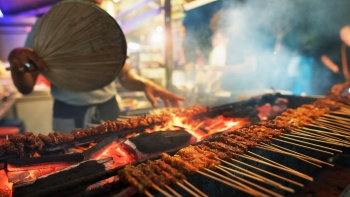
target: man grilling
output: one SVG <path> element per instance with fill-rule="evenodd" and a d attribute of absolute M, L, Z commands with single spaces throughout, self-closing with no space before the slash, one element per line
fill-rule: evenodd
<path fill-rule="evenodd" d="M 87 127 L 93 124 L 99 124 L 103 121 L 110 120 L 115 121 L 119 114 L 119 107 L 116 100 L 116 89 L 114 81 L 104 87 L 97 90 L 86 92 L 73 92 L 61 89 L 51 85 L 51 93 L 54 98 L 53 115 L 53 131 L 69 132 L 77 128 Z M 35 26 L 27 39 L 25 48 L 17 48 L 11 51 L 8 59 L 10 64 L 12 78 L 17 89 L 23 94 L 28 94 L 32 92 L 38 76 L 40 72 L 51 72 L 40 57 L 38 57 L 32 49 L 34 44 L 33 38 Z M 157 97 L 163 100 L 166 106 L 178 107 L 180 102 L 185 99 L 168 91 L 164 88 L 156 84 L 149 80 L 143 78 L 132 72 L 128 65 L 124 65 L 123 69 L 118 76 L 120 82 L 125 88 L 136 91 L 144 91 L 146 96 L 154 107 L 157 106 Z M 25 66 L 30 64 L 28 62 L 35 66 L 29 66 L 32 72 L 25 72 Z M 97 5 L 101 5 L 102 0 L 89 0 Z"/>

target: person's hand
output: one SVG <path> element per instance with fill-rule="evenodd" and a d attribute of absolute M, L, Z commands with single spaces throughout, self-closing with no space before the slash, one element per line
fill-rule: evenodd
<path fill-rule="evenodd" d="M 32 49 L 28 48 L 16 48 L 10 52 L 8 59 L 10 64 L 10 67 L 12 72 L 24 72 L 26 71 L 33 72 L 35 71 L 44 72 L 48 71 L 48 68 L 41 58 L 37 56 L 37 55 Z"/>
<path fill-rule="evenodd" d="M 333 94 L 340 95 L 340 94 L 344 89 L 348 87 L 348 84 L 346 83 L 342 83 L 340 84 L 336 84 L 332 86 L 331 91 Z"/>
<path fill-rule="evenodd" d="M 157 97 L 158 97 L 163 100 L 164 103 L 166 107 L 172 106 L 173 107 L 180 107 L 179 103 L 180 101 L 184 101 L 184 98 L 180 96 L 178 96 L 170 92 L 164 88 L 150 81 L 146 83 L 145 82 L 145 86 L 144 91 L 146 96 L 151 103 L 153 107 L 156 107 L 158 105 L 157 101 Z"/>
<path fill-rule="evenodd" d="M 15 86 L 22 94 L 28 94 L 32 92 L 36 82 L 37 77 L 39 74 L 39 72 L 44 72 L 48 71 L 48 68 L 41 58 L 34 53 L 32 49 L 28 48 L 14 48 L 10 53 L 8 59 L 10 64 L 11 76 Z"/>

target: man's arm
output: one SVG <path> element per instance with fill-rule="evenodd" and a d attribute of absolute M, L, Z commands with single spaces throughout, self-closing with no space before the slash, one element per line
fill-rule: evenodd
<path fill-rule="evenodd" d="M 337 73 L 339 72 L 339 68 L 338 65 L 333 62 L 328 56 L 324 55 L 322 55 L 321 58 L 321 60 L 332 72 Z"/>
<path fill-rule="evenodd" d="M 158 97 L 163 100 L 164 104 L 168 107 L 168 106 L 179 107 L 179 101 L 183 101 L 185 99 L 170 92 L 164 88 L 158 85 L 153 82 L 138 75 L 132 71 L 128 64 L 125 64 L 123 68 L 118 77 L 120 82 L 122 86 L 130 90 L 137 91 L 144 91 L 146 96 L 151 103 L 154 108 L 158 105 L 156 97 L 157 98 Z"/>

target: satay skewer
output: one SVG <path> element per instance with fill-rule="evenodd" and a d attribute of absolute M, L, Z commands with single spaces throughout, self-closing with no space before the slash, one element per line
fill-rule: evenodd
<path fill-rule="evenodd" d="M 163 186 L 173 194 L 177 197 L 182 197 L 182 195 L 181 195 L 169 186 L 165 184 Z"/>
<path fill-rule="evenodd" d="M 265 161 L 252 157 L 247 155 L 247 156 L 242 155 L 243 157 L 244 158 L 252 160 L 257 162 L 260 163 L 285 171 L 300 177 L 305 179 L 309 181 L 313 181 L 313 178 L 307 175 L 297 171 L 288 167 L 273 161 L 261 156 L 251 152 L 252 151 L 247 151 L 250 153 L 256 156 L 264 159 Z M 269 161 L 270 163 L 268 163 Z"/>
<path fill-rule="evenodd" d="M 350 112 L 350 110 L 348 106 L 344 105 L 340 108 L 340 111 L 343 111 Z"/>
<path fill-rule="evenodd" d="M 350 124 L 350 120 L 347 118 L 342 117 L 334 115 L 326 114 L 322 116 L 324 117 L 322 118 L 332 119 L 337 120 L 341 120 L 345 122 L 349 122 Z"/>
<path fill-rule="evenodd" d="M 225 180 L 237 185 L 243 188 L 247 189 L 251 191 L 257 192 L 259 192 L 249 186 L 241 182 L 235 180 L 226 176 L 216 172 L 207 168 L 206 168 L 202 169 L 202 171 L 203 173 L 203 170 L 209 172 L 207 173 L 212 173 L 212 174 L 217 176 L 217 177 L 225 179 Z"/>
<path fill-rule="evenodd" d="M 313 178 L 309 176 L 292 169 L 287 167 L 283 165 L 273 161 L 261 156 L 254 153 L 250 151 L 247 152 L 257 156 L 258 157 L 263 158 L 265 161 L 258 159 L 249 155 L 237 154 L 235 155 L 239 157 L 240 157 L 253 161 L 270 166 L 281 170 L 295 175 L 310 181 L 313 181 Z"/>
<path fill-rule="evenodd" d="M 309 134 L 312 135 L 314 135 L 326 137 L 334 139 L 338 139 L 339 140 L 341 136 L 342 141 L 344 137 L 348 137 L 346 135 L 332 132 L 323 131 L 315 129 L 312 129 L 304 127 L 304 128 L 297 129 L 293 130 L 296 131 Z"/>
<path fill-rule="evenodd" d="M 316 144 L 306 142 L 290 138 L 286 137 L 282 137 L 285 139 L 293 140 L 297 142 L 308 144 L 314 146 L 326 149 L 332 151 L 338 152 L 341 153 L 342 151 L 340 150 L 327 147 Z M 300 146 L 300 144 L 295 144 L 292 142 L 287 141 L 276 138 L 274 138 L 274 140 L 285 143 L 288 143 L 293 145 Z"/>
<path fill-rule="evenodd" d="M 326 132 L 328 133 L 331 134 L 329 133 L 340 134 L 345 135 L 345 137 L 350 137 L 348 136 L 349 134 L 346 130 L 345 132 L 343 131 L 336 130 L 329 128 L 326 127 L 318 124 L 314 124 L 312 125 L 308 125 L 316 128 L 317 128 L 321 130 L 322 129 L 330 132 Z"/>
<path fill-rule="evenodd" d="M 285 150 L 301 156 L 308 159 L 312 161 L 314 161 L 318 163 L 327 165 L 331 167 L 334 167 L 334 165 L 323 161 L 312 157 L 298 152 L 282 147 L 275 144 L 271 143 L 271 146 L 274 146 L 283 150 Z"/>
<path fill-rule="evenodd" d="M 298 155 L 286 152 L 272 147 L 272 148 L 260 145 L 259 145 L 256 147 L 264 150 L 268 150 L 270 151 L 279 153 L 292 156 L 293 157 L 305 162 L 320 168 L 321 168 L 323 167 L 310 161 Z"/>
<path fill-rule="evenodd" d="M 347 144 L 341 143 L 334 141 L 327 140 L 325 139 L 321 140 L 315 139 L 304 137 L 299 136 L 295 135 L 287 134 L 282 134 L 289 137 L 303 139 L 312 141 L 319 142 L 327 144 L 336 145 L 336 146 L 349 147 L 349 145 Z"/>
<path fill-rule="evenodd" d="M 250 167 L 259 171 L 263 172 L 272 176 L 288 182 L 298 186 L 300 187 L 304 187 L 304 185 L 303 184 L 290 179 L 284 177 L 276 174 L 259 168 L 249 164 L 243 162 L 236 159 L 232 159 L 232 158 L 230 159 L 234 162 L 236 162 L 246 166 Z"/>
<path fill-rule="evenodd" d="M 264 183 L 278 188 L 292 193 L 296 192 L 294 190 L 294 189 L 287 187 L 284 186 L 272 180 L 257 174 L 253 172 L 247 170 L 238 166 L 228 162 L 224 160 L 220 160 L 223 162 L 227 164 L 232 167 L 239 169 L 240 171 L 235 170 L 221 165 L 220 167 L 236 173 L 250 178 Z M 242 171 L 244 172 L 241 172 Z"/>
<path fill-rule="evenodd" d="M 330 127 L 323 125 L 319 123 L 315 123 L 315 124 L 309 126 L 317 127 L 324 130 L 337 134 L 340 134 L 345 135 L 346 138 L 349 138 L 350 137 L 349 133 L 345 130 L 338 129 L 334 129 Z"/>
<path fill-rule="evenodd" d="M 311 150 L 313 150 L 319 152 L 325 153 L 327 154 L 334 155 L 334 153 L 327 151 L 322 150 L 315 148 L 303 145 L 302 145 L 295 143 L 282 140 L 276 139 L 272 139 L 274 140 L 285 143 L 297 146 Z"/>
<path fill-rule="evenodd" d="M 232 183 L 218 178 L 214 176 L 201 171 L 197 171 L 197 173 L 209 178 L 210 178 L 217 181 L 232 187 L 234 188 L 242 191 L 252 195 L 255 196 L 267 197 L 267 195 L 265 195 L 252 189 L 248 187 L 244 187 L 236 185 Z M 241 185 L 243 184 L 238 184 Z"/>
<path fill-rule="evenodd" d="M 192 189 L 194 190 L 202 196 L 204 197 L 208 197 L 208 196 L 196 187 L 186 180 L 184 180 L 182 181 Z"/>
<path fill-rule="evenodd" d="M 270 190 L 261 186 L 244 179 L 235 175 L 231 173 L 225 169 L 219 166 L 217 166 L 217 170 L 218 169 L 235 178 L 243 182 L 263 191 L 267 193 L 276 197 L 283 197 L 282 195 L 278 194 L 277 193 Z"/>
<path fill-rule="evenodd" d="M 342 126 L 335 124 L 334 124 L 330 122 L 319 121 L 315 121 L 314 124 L 319 125 L 321 125 L 327 128 L 335 129 L 336 130 L 340 130 L 345 132 L 349 130 L 350 128 L 348 127 Z"/>
<path fill-rule="evenodd" d="M 305 137 L 311 137 L 312 139 L 316 139 L 320 140 L 333 142 L 345 144 L 345 145 L 350 143 L 349 142 L 342 139 L 331 137 L 326 136 L 322 135 L 320 135 L 304 132 L 296 131 L 292 133 L 290 133 L 296 136 Z"/>
<path fill-rule="evenodd" d="M 168 197 L 172 197 L 172 195 L 167 192 L 156 185 L 154 184 L 152 184 L 152 188 L 153 188 L 164 195 L 164 196 Z"/>
<path fill-rule="evenodd" d="M 255 180 L 263 182 L 279 188 L 286 189 L 286 191 L 291 191 L 290 189 L 291 188 L 284 187 L 281 185 L 266 178 L 264 178 L 256 174 L 249 171 L 243 169 L 239 167 L 225 161 L 231 159 L 230 152 L 229 150 L 223 152 L 216 149 L 213 149 L 208 146 L 204 145 L 200 145 L 202 151 L 207 151 L 215 153 L 219 158 L 220 162 L 224 162 L 232 167 L 235 167 L 241 170 L 246 172 L 247 173 L 238 172 L 236 173 L 241 173 L 241 175 L 246 176 L 249 178 L 255 179 Z M 219 165 L 217 166 L 222 167 L 224 167 L 225 166 Z M 293 193 L 295 191 L 293 190 L 292 190 Z M 210 144 L 211 143 L 207 144 L 210 145 Z"/>
<path fill-rule="evenodd" d="M 339 119 L 338 120 L 331 118 L 324 117 L 316 120 L 317 121 L 331 123 L 337 125 L 345 125 L 350 126 L 350 122 L 349 122 Z"/>
<path fill-rule="evenodd" d="M 208 169 L 209 167 L 212 168 L 220 164 L 217 156 L 211 152 L 202 150 L 197 147 L 193 146 L 189 146 L 184 148 L 177 152 L 174 156 L 170 156 L 164 153 L 162 155 L 162 160 L 169 163 L 174 166 L 179 167 L 183 171 L 187 173 L 197 173 L 220 182 L 227 185 L 237 189 L 256 196 L 260 196 L 264 197 L 265 195 L 244 184 L 225 176 Z M 203 171 L 206 171 L 216 175 L 216 176 L 209 174 Z M 199 163 L 195 162 L 199 157 L 200 159 Z"/>
<path fill-rule="evenodd" d="M 322 135 L 329 137 L 334 137 L 332 136 L 341 137 L 347 137 L 347 135 L 344 135 L 339 133 L 329 132 L 327 131 L 323 131 L 319 129 L 312 129 L 305 127 L 298 129 L 294 129 L 297 131 L 312 132 Z"/>
<path fill-rule="evenodd" d="M 349 116 L 349 113 L 342 111 L 333 111 L 329 113 L 332 115 L 333 114 L 339 115 L 342 115 Z"/>
<path fill-rule="evenodd" d="M 147 190 L 145 190 L 144 193 L 147 197 L 154 197 L 154 195 L 153 195 Z"/>
<path fill-rule="evenodd" d="M 268 145 L 264 144 L 260 144 L 261 148 L 264 149 L 276 152 L 287 155 L 289 155 L 305 162 L 320 168 L 322 168 L 323 167 L 314 163 L 309 160 L 306 159 L 306 158 L 299 155 L 284 151 Z M 310 177 L 306 175 L 290 168 L 279 163 L 275 162 L 271 160 L 261 156 L 251 152 L 250 153 L 264 159 L 265 160 L 277 165 L 278 165 L 287 169 L 292 170 L 308 177 Z"/>
<path fill-rule="evenodd" d="M 195 197 L 202 197 L 196 193 L 181 183 L 179 182 L 176 183 L 176 184 L 192 195 Z"/>
<path fill-rule="evenodd" d="M 160 160 L 157 160 L 153 161 L 148 161 L 147 163 L 156 173 L 161 174 L 166 177 L 168 177 L 169 181 L 181 187 L 182 188 L 186 191 L 193 195 L 194 194 L 198 196 L 198 195 L 189 188 L 182 184 L 181 182 L 187 183 L 193 190 L 194 188 L 196 192 L 201 191 L 185 180 L 185 176 L 181 174 L 169 165 L 165 163 Z M 172 171 L 170 174 L 166 171 Z M 206 195 L 202 195 L 202 196 L 207 197 Z"/>

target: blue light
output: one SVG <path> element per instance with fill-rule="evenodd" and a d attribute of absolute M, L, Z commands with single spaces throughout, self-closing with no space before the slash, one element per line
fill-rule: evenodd
<path fill-rule="evenodd" d="M 0 18 L 3 18 L 4 16 L 1 10 L 0 11 Z"/>

